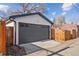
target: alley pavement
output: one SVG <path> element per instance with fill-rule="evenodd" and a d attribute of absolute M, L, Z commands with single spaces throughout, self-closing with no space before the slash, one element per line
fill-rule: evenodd
<path fill-rule="evenodd" d="M 57 42 L 53 40 L 42 42 L 31 43 L 34 44 L 36 46 L 40 47 L 41 49 L 32 53 L 26 55 L 29 56 L 79 56 L 79 38 L 75 38 L 77 39 L 73 39 L 62 43 Z M 38 44 L 37 45 L 37 43 L 38 43 Z"/>

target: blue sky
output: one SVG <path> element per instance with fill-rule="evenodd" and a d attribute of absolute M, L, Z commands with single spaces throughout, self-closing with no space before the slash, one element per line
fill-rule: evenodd
<path fill-rule="evenodd" d="M 66 4 L 61 3 L 57 3 L 55 4 L 46 4 L 46 6 L 48 9 L 46 13 L 45 13 L 48 18 L 50 18 L 51 21 L 53 21 L 53 20 L 56 16 L 63 15 L 64 16 L 67 23 L 72 23 L 70 22 L 79 23 L 79 6 L 78 8 L 79 4 L 71 4 L 67 5 L 67 6 L 66 8 Z"/>
<path fill-rule="evenodd" d="M 79 4 L 74 3 L 76 4 L 69 3 L 71 4 L 63 3 L 45 3 L 45 7 L 46 9 L 44 15 L 52 21 L 53 21 L 54 18 L 59 15 L 63 15 L 65 17 L 65 21 L 68 23 L 71 23 L 72 21 L 76 23 L 79 23 L 79 6 L 78 8 Z M 6 3 L 8 4 L 0 4 L 0 11 L 5 11 L 7 13 L 8 8 L 9 9 L 16 10 L 20 8 L 20 5 L 18 3 L 14 4 L 16 3 L 12 4 L 14 3 L 10 4 Z M 0 16 L 4 16 L 1 12 L 0 15 Z"/>

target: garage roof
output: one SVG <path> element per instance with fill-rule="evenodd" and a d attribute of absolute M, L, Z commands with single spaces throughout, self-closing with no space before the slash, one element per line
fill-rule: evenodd
<path fill-rule="evenodd" d="M 39 12 L 37 13 L 33 13 L 27 14 L 15 15 L 9 17 L 9 19 L 13 18 L 14 19 L 20 17 L 32 15 L 34 15 L 38 14 L 39 15 L 47 21 L 52 24 L 53 24 L 51 21 L 42 14 Z"/>

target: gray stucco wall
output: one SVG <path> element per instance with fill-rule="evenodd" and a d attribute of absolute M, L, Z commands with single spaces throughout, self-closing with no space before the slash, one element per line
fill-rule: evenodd
<path fill-rule="evenodd" d="M 50 23 L 39 15 L 31 15 L 29 16 L 19 17 L 15 19 L 16 22 L 20 22 L 27 23 L 35 24 L 46 25 L 52 25 Z"/>
<path fill-rule="evenodd" d="M 20 17 L 15 19 L 16 23 L 16 45 L 20 44 L 19 43 L 19 22 L 26 23 L 34 24 L 45 25 L 49 25 L 47 26 L 51 27 L 51 23 L 50 23 L 38 15 L 30 15 L 32 16 L 28 16 Z M 51 33 L 50 34 L 50 39 L 51 37 Z M 49 29 L 50 31 L 51 32 L 51 29 Z"/>

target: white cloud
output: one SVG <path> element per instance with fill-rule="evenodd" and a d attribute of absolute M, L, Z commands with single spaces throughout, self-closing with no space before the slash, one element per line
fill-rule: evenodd
<path fill-rule="evenodd" d="M 61 16 L 62 15 L 66 15 L 67 12 L 62 12 Z"/>
<path fill-rule="evenodd" d="M 68 11 L 72 9 L 73 5 L 72 3 L 64 3 L 61 8 L 62 8 L 63 11 Z"/>
<path fill-rule="evenodd" d="M 69 11 L 74 7 L 72 6 L 76 4 L 68 3 L 64 3 L 61 8 L 62 8 L 62 12 L 61 15 L 66 15 L 68 12 Z"/>
<path fill-rule="evenodd" d="M 0 11 L 6 13 L 7 13 L 8 9 L 9 9 L 9 6 L 7 5 L 0 5 Z"/>
<path fill-rule="evenodd" d="M 56 14 L 56 12 L 54 12 L 53 11 L 52 16 L 55 16 Z"/>

